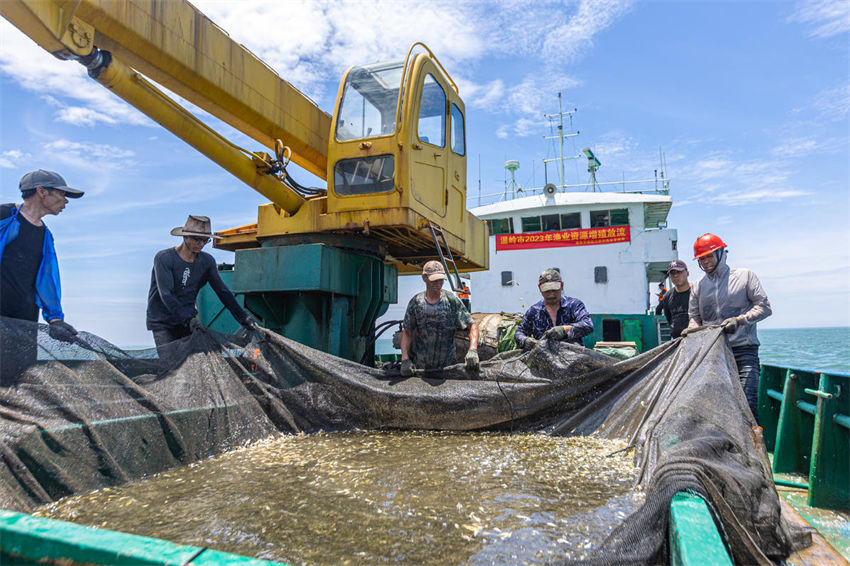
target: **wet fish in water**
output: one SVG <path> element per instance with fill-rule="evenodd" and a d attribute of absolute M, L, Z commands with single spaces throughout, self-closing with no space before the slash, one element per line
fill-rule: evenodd
<path fill-rule="evenodd" d="M 123 487 L 104 489 L 44 506 L 34 514 L 257 557 L 295 564 L 328 564 L 403 561 L 419 564 L 472 562 L 494 564 L 539 563 L 557 557 L 577 557 L 585 553 L 642 503 L 643 494 L 632 489 L 635 473 L 632 454 L 623 442 L 584 437 L 553 437 L 537 434 L 354 431 L 268 438 L 209 460 L 168 471 Z"/>

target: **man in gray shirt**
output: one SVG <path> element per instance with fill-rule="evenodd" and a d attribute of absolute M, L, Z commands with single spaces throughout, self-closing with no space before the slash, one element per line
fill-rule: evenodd
<path fill-rule="evenodd" d="M 694 246 L 695 258 L 706 275 L 692 286 L 688 310 L 689 324 L 684 334 L 694 328 L 708 324 L 719 324 L 729 336 L 729 344 L 738 367 L 739 378 L 754 417 L 758 420 L 757 407 L 760 364 L 758 353 L 759 343 L 755 324 L 771 315 L 772 310 L 765 291 L 754 272 L 741 268 L 729 268 L 726 264 L 726 245 L 718 236 L 708 233 L 697 239 Z"/>
<path fill-rule="evenodd" d="M 207 282 L 239 323 L 250 329 L 257 328 L 254 320 L 237 302 L 232 292 L 220 278 L 214 257 L 200 250 L 214 237 L 211 230 L 209 217 L 190 215 L 185 225 L 172 230 L 170 234 L 183 237 L 183 241 L 179 246 L 162 250 L 155 255 L 147 308 L 147 329 L 151 330 L 158 350 L 164 345 L 189 335 L 199 326 L 195 301 L 199 291 Z"/>

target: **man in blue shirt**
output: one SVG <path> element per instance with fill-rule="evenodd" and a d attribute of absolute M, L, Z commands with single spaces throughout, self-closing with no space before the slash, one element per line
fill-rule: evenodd
<path fill-rule="evenodd" d="M 563 282 L 560 273 L 557 269 L 551 268 L 542 272 L 537 283 L 543 299 L 529 308 L 515 334 L 516 343 L 526 350 L 532 349 L 540 339 L 564 341 L 583 346 L 583 337 L 593 332 L 593 324 L 583 302 L 578 299 L 562 296 Z"/>
<path fill-rule="evenodd" d="M 23 175 L 19 183 L 23 204 L 0 204 L 0 316 L 4 317 L 6 332 L 0 333 L 0 385 L 12 385 L 20 373 L 36 361 L 37 320 L 40 310 L 45 321 L 49 323 L 49 336 L 55 340 L 72 342 L 77 331 L 65 321 L 61 305 L 61 290 L 58 264 L 52 235 L 41 218 L 49 215 L 58 215 L 66 206 L 69 198 L 80 198 L 85 192 L 69 187 L 60 175 L 52 171 L 38 170 Z"/>

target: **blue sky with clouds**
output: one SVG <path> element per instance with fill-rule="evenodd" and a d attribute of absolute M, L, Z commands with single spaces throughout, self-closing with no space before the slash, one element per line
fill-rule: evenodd
<path fill-rule="evenodd" d="M 711 230 L 729 243 L 729 264 L 755 269 L 774 304 L 774 314 L 763 327 L 850 326 L 850 2 L 846 0 L 787 2 L 631 2 L 625 1 L 521 2 L 327 2 L 196 1 L 195 5 L 328 112 L 332 112 L 339 79 L 349 65 L 402 58 L 413 40 L 428 43 L 458 83 L 467 106 L 469 203 L 477 202 L 479 155 L 483 194 L 503 191 L 505 159 L 521 161 L 516 180 L 526 188 L 543 185 L 543 159 L 554 155 L 546 113 L 557 111 L 557 93 L 562 91 L 565 108 L 579 108 L 572 123 L 582 136 L 565 144 L 570 153 L 590 145 L 601 161 L 600 182 L 652 177 L 663 150 L 674 203 L 668 223 L 679 230 L 681 257 L 699 274 L 688 250 L 696 236 Z M 17 181 L 26 172 L 39 167 L 60 171 L 72 186 L 87 190 L 86 196 L 47 221 L 56 236 L 67 320 L 123 346 L 152 343 L 143 320 L 154 252 L 178 242 L 167 233 L 190 213 L 210 215 L 216 230 L 254 221 L 261 197 L 88 78 L 79 64 L 57 61 L 0 18 L 0 202 L 18 201 Z M 202 117 L 242 147 L 259 150 L 259 144 L 202 113 Z M 587 174 L 579 162 L 567 162 L 567 182 L 586 182 Z M 422 284 L 409 278 L 401 284 L 401 303 Z M 213 251 L 218 260 L 232 260 L 232 253 Z M 316 183 L 303 171 L 295 177 L 303 183 Z"/>

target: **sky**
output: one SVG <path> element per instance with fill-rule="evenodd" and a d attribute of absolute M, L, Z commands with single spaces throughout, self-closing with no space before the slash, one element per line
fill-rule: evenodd
<path fill-rule="evenodd" d="M 578 109 L 569 125 L 581 135 L 565 142 L 568 155 L 589 146 L 600 159 L 599 182 L 652 178 L 662 153 L 674 203 L 667 224 L 679 231 L 680 257 L 688 263 L 693 280 L 701 274 L 690 252 L 694 239 L 707 231 L 719 234 L 729 246 L 729 265 L 755 270 L 775 310 L 761 328 L 850 326 L 850 0 L 731 2 L 584 0 L 560 2 L 352 1 L 200 1 L 193 4 L 327 112 L 332 113 L 340 78 L 349 66 L 402 58 L 413 41 L 426 42 L 458 84 L 467 110 L 468 204 L 475 206 L 479 192 L 487 196 L 504 191 L 506 159 L 520 161 L 517 183 L 526 188 L 544 185 L 543 159 L 556 156 L 549 115 L 557 112 L 560 91 L 564 109 Z M 19 202 L 18 180 L 27 171 L 43 168 L 60 172 L 72 187 L 87 190 L 84 198 L 72 201 L 61 215 L 45 219 L 56 239 L 63 289 L 63 306 L 69 323 L 124 346 L 153 344 L 144 322 L 153 254 L 180 242 L 168 232 L 192 214 L 210 215 L 215 230 L 253 222 L 263 198 L 86 76 L 80 64 L 56 60 L 0 17 L 0 202 Z M 195 108 L 197 114 L 233 142 L 253 151 L 264 147 Z M 403 304 L 422 287 L 421 279 L 407 277 L 400 282 L 399 301 Z M 578 159 L 566 164 L 567 183 L 585 183 L 588 176 Z M 289 171 L 302 185 L 319 183 L 302 169 Z M 220 261 L 234 261 L 231 252 L 208 249 Z"/>

